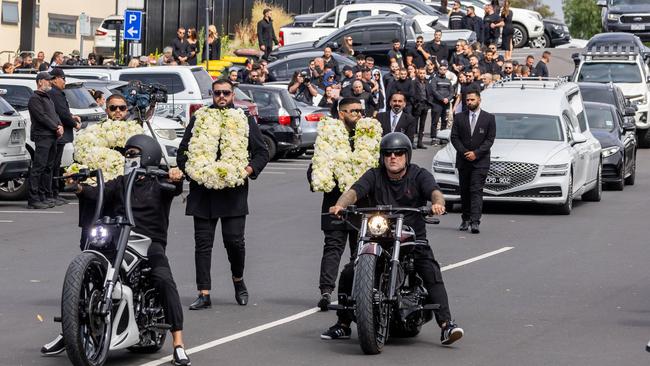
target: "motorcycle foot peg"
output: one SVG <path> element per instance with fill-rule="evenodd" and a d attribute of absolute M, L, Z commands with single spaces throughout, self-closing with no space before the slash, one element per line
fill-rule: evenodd
<path fill-rule="evenodd" d="M 61 323 L 62 321 L 62 320 L 61 316 L 56 316 L 58 317 L 54 317 L 53 320 L 54 322 Z"/>
<path fill-rule="evenodd" d="M 440 307 L 440 305 L 438 304 L 427 304 L 423 306 L 423 310 L 438 310 Z"/>
<path fill-rule="evenodd" d="M 341 305 L 335 304 L 330 304 L 327 306 L 328 310 L 341 310 L 345 309 L 345 307 Z"/>
<path fill-rule="evenodd" d="M 171 326 L 170 324 L 160 323 L 153 323 L 150 328 L 155 328 L 161 330 L 171 330 Z"/>

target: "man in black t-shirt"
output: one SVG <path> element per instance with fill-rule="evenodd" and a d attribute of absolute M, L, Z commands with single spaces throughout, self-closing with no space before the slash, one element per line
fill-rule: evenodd
<path fill-rule="evenodd" d="M 445 204 L 443 196 L 433 176 L 428 170 L 410 163 L 412 153 L 411 142 L 407 136 L 399 132 L 392 132 L 383 137 L 380 146 L 380 167 L 368 170 L 351 188 L 342 194 L 334 206 L 329 209 L 330 214 L 337 215 L 346 207 L 355 203 L 360 199 L 368 198 L 371 205 L 390 205 L 416 208 L 426 205 L 427 201 L 432 201 L 431 212 L 439 216 L 445 212 Z M 460 339 L 464 333 L 451 319 L 448 300 L 439 265 L 435 259 L 426 238 L 426 224 L 422 216 L 416 213 L 404 214 L 404 224 L 410 226 L 415 231 L 416 241 L 424 245 L 415 245 L 413 249 L 415 271 L 419 274 L 428 293 L 427 303 L 437 303 L 441 307 L 434 312 L 438 324 L 441 328 L 441 341 L 443 345 L 449 345 Z M 328 340 L 333 339 L 349 338 L 351 333 L 350 326 L 353 318 L 348 310 L 338 310 L 338 322 L 322 334 L 320 338 Z M 352 288 L 354 272 L 354 262 L 349 262 L 341 273 L 339 284 L 339 295 L 344 294 L 350 297 Z"/>
<path fill-rule="evenodd" d="M 452 10 L 448 13 L 449 19 L 449 29 L 454 30 L 463 29 L 465 24 L 464 25 L 464 20 L 465 16 L 460 9 L 461 5 L 459 0 L 455 0 Z"/>
<path fill-rule="evenodd" d="M 417 69 L 424 68 L 426 64 L 426 60 L 428 60 L 431 56 L 424 47 L 424 41 L 423 36 L 418 36 L 416 40 L 416 44 L 414 48 L 408 48 L 406 56 L 406 65 L 414 65 Z"/>

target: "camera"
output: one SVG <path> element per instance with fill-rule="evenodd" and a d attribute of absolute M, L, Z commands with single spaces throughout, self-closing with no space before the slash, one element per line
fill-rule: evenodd
<path fill-rule="evenodd" d="M 167 95 L 167 89 L 164 85 L 156 83 L 157 84 L 146 84 L 136 80 L 130 82 L 125 88 L 123 94 L 127 101 L 127 103 L 138 111 L 142 113 L 147 111 L 147 109 L 157 103 L 167 103 L 168 100 Z"/>
<path fill-rule="evenodd" d="M 303 78 L 303 83 L 305 84 L 309 84 L 311 81 L 311 77 L 309 72 L 307 71 L 301 71 L 300 76 L 304 77 Z"/>

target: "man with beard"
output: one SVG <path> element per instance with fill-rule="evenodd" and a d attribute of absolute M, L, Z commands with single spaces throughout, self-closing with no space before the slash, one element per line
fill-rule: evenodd
<path fill-rule="evenodd" d="M 259 46 L 260 50 L 264 53 L 263 58 L 267 60 L 272 50 L 274 44 L 279 44 L 279 43 L 275 34 L 272 17 L 272 11 L 269 7 L 263 10 L 263 18 L 257 24 L 257 34 Z"/>
<path fill-rule="evenodd" d="M 447 121 L 449 109 L 451 105 L 453 96 L 455 95 L 453 86 L 450 80 L 446 77 L 447 71 L 447 63 L 443 62 L 440 66 L 436 77 L 431 80 L 431 92 L 433 96 L 434 102 L 432 105 L 432 110 L 431 129 L 430 133 L 431 139 L 431 145 L 434 145 L 437 134 L 437 127 L 439 120 L 441 125 L 440 129 L 443 130 L 447 128 Z"/>
<path fill-rule="evenodd" d="M 426 48 L 429 54 L 433 57 L 435 62 L 438 63 L 443 60 L 448 61 L 449 57 L 449 49 L 446 45 L 441 42 L 442 34 L 442 30 L 436 30 L 434 34 L 434 39 L 427 43 Z"/>
<path fill-rule="evenodd" d="M 376 113 L 377 106 L 373 99 L 372 95 L 364 89 L 364 83 L 360 80 L 355 80 L 352 85 L 352 92 L 351 97 L 356 98 L 361 104 L 364 111 L 364 116 L 370 117 L 374 117 Z"/>
<path fill-rule="evenodd" d="M 415 65 L 416 69 L 424 67 L 426 62 L 431 56 L 426 50 L 424 46 L 424 41 L 423 36 L 418 36 L 416 40 L 416 46 L 407 50 L 406 61 L 406 65 Z"/>
<path fill-rule="evenodd" d="M 332 52 L 332 47 L 328 46 L 324 48 L 322 59 L 325 67 L 329 67 L 335 74 L 338 78 L 340 75 L 339 65 L 335 58 L 333 57 Z"/>
<path fill-rule="evenodd" d="M 220 219 L 224 245 L 227 251 L 237 303 L 242 306 L 248 303 L 249 294 L 243 280 L 245 257 L 244 228 L 248 211 L 248 179 L 243 185 L 218 189 L 210 189 L 190 179 L 190 190 L 187 198 L 186 215 L 193 216 L 194 224 L 195 248 L 196 282 L 199 293 L 197 298 L 190 306 L 190 311 L 211 308 L 210 292 L 211 288 L 211 258 L 216 226 Z M 249 165 L 245 169 L 250 179 L 256 179 L 269 161 L 269 154 L 258 126 L 253 117 L 248 116 L 249 135 L 248 140 Z M 233 85 L 228 80 L 217 80 L 212 84 L 213 104 L 210 108 L 223 109 L 233 109 Z M 178 150 L 177 161 L 179 167 L 187 176 L 186 167 L 188 160 L 187 154 L 192 137 L 196 115 L 190 121 Z"/>
<path fill-rule="evenodd" d="M 387 91 L 389 90 L 391 83 L 399 79 L 399 72 L 400 68 L 398 64 L 396 62 L 392 62 L 389 67 L 390 71 L 390 73 L 386 73 L 383 77 L 383 81 L 386 92 Z"/>
<path fill-rule="evenodd" d="M 489 50 L 488 49 L 485 53 L 485 57 L 483 61 L 480 65 L 483 69 L 483 72 L 486 72 L 492 74 L 499 74 L 501 70 L 495 60 L 495 51 Z"/>
<path fill-rule="evenodd" d="M 377 118 L 380 122 L 382 126 L 382 136 L 392 132 L 401 132 L 408 136 L 414 146 L 414 136 L 418 121 L 412 116 L 404 112 L 406 101 L 405 96 L 400 92 L 396 92 L 391 97 L 389 102 L 390 106 L 390 110 L 378 114 Z"/>
<path fill-rule="evenodd" d="M 405 96 L 406 100 L 406 107 L 404 108 L 406 113 L 411 114 L 412 104 L 411 100 L 413 95 L 413 84 L 412 80 L 408 78 L 408 73 L 406 69 L 402 68 L 399 72 L 399 78 L 395 81 L 391 83 L 387 90 L 386 96 L 390 101 L 393 94 L 399 91 Z"/>
<path fill-rule="evenodd" d="M 449 30 L 458 30 L 463 29 L 465 25 L 464 22 L 464 15 L 461 11 L 460 6 L 461 8 L 460 0 L 455 0 L 452 8 L 449 12 L 448 17 L 449 15 Z"/>
<path fill-rule="evenodd" d="M 417 78 L 414 82 L 414 100 L 413 115 L 417 121 L 417 143 L 416 147 L 419 149 L 426 149 L 423 143 L 424 130 L 426 121 L 430 108 L 429 101 L 434 97 L 430 92 L 431 90 L 429 82 L 427 79 L 427 73 L 425 69 L 422 68 L 417 70 Z"/>
<path fill-rule="evenodd" d="M 500 15 L 496 12 L 491 4 L 487 4 L 484 8 L 485 14 L 483 21 L 484 36 L 484 44 L 496 44 L 499 38 L 500 34 L 500 29 L 496 26 L 501 20 Z"/>
<path fill-rule="evenodd" d="M 401 43 L 399 39 L 396 39 L 392 40 L 392 49 L 388 51 L 388 59 L 390 63 L 394 62 L 398 64 L 399 68 L 404 68 L 406 65 L 403 59 L 403 56 L 401 48 Z"/>
<path fill-rule="evenodd" d="M 464 19 L 464 28 L 470 30 L 474 31 L 477 37 L 477 41 L 483 45 L 484 38 L 483 23 L 483 19 L 476 15 L 474 6 L 467 6 L 467 14 Z"/>
<path fill-rule="evenodd" d="M 352 66 L 347 65 L 343 67 L 343 78 L 341 82 L 341 86 L 342 88 L 346 88 L 351 85 L 354 80 L 355 80 L 355 77 Z"/>
<path fill-rule="evenodd" d="M 353 261 L 357 253 L 357 241 L 358 231 L 353 227 L 341 221 L 326 215 L 330 207 L 336 203 L 342 193 L 338 185 L 330 191 L 323 193 L 321 213 L 326 214 L 321 216 L 321 229 L 324 235 L 324 244 L 320 270 L 319 288 L 321 293 L 321 298 L 318 303 L 318 307 L 323 311 L 327 311 L 336 282 L 341 257 L 344 252 L 347 243 L 350 249 L 350 261 Z M 354 152 L 354 139 L 356 122 L 363 117 L 363 107 L 359 100 L 355 98 L 348 97 L 340 100 L 336 109 L 339 120 L 343 121 L 350 137 L 349 142 Z M 307 176 L 311 189 L 314 171 L 312 163 L 307 171 Z"/>

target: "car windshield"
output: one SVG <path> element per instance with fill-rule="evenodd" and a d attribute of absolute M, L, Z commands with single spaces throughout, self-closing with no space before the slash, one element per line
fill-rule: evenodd
<path fill-rule="evenodd" d="M 87 89 L 83 87 L 77 86 L 65 86 L 64 93 L 68 102 L 70 108 L 77 109 L 84 109 L 97 107 L 97 105 Z"/>
<path fill-rule="evenodd" d="M 253 103 L 253 99 L 239 88 L 235 86 L 234 91 L 235 99 L 241 101 L 245 101 Z"/>
<path fill-rule="evenodd" d="M 555 116 L 523 114 L 496 114 L 496 139 L 540 140 L 547 141 L 563 141 L 559 117 Z"/>
<path fill-rule="evenodd" d="M 596 130 L 604 130 L 610 132 L 614 130 L 615 126 L 615 119 L 609 106 L 585 106 L 586 110 L 588 119 L 588 123 L 590 128 Z"/>
<path fill-rule="evenodd" d="M 638 66 L 633 63 L 585 63 L 582 67 L 577 81 L 607 83 L 611 82 L 616 83 L 641 83 L 642 81 L 641 74 Z"/>
<path fill-rule="evenodd" d="M 604 103 L 614 105 L 616 105 L 616 102 L 613 91 L 608 89 L 585 88 L 581 88 L 581 93 L 584 101 L 589 102 L 593 102 Z"/>
<path fill-rule="evenodd" d="M 645 0 L 611 0 L 611 5 L 615 6 L 626 5 L 647 5 L 649 1 Z"/>

